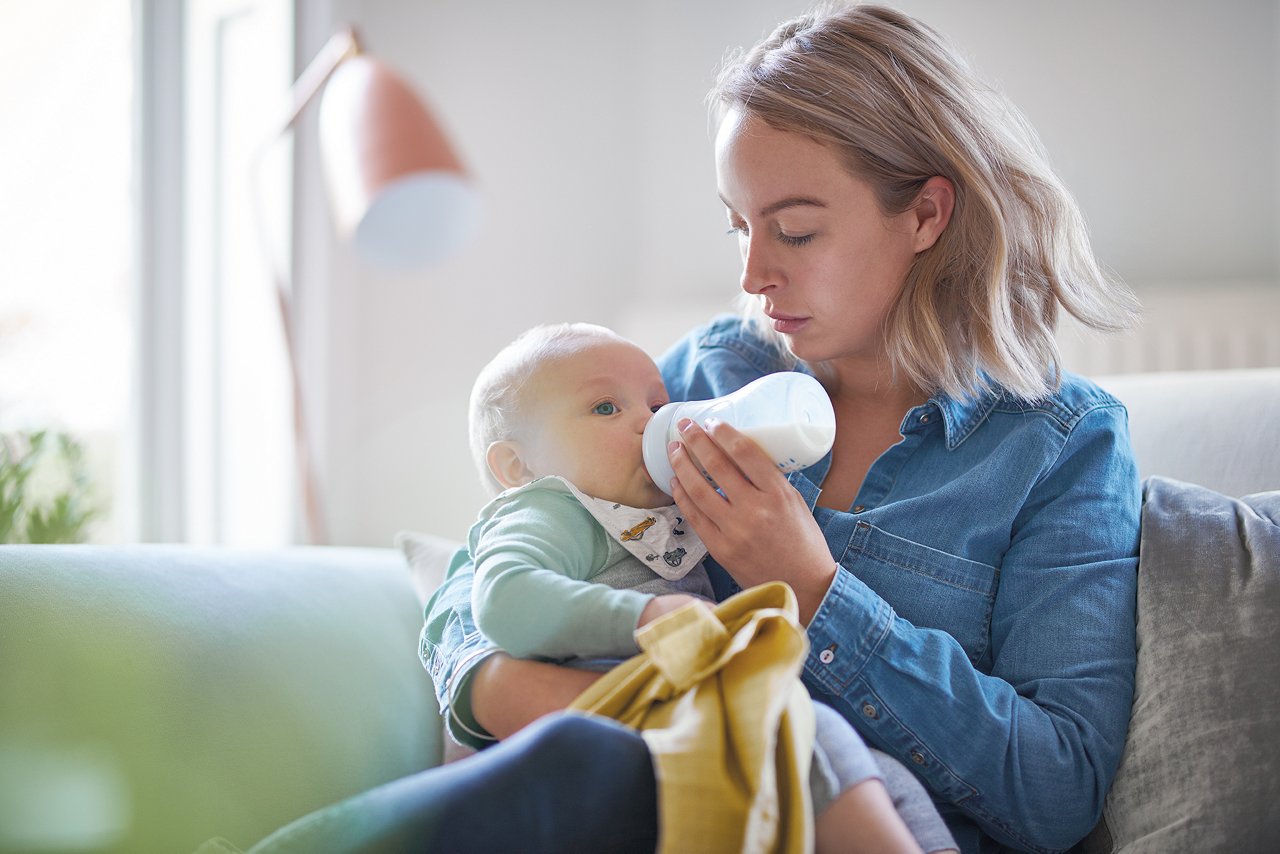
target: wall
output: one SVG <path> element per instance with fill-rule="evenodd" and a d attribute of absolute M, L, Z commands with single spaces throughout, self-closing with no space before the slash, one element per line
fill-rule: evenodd
<path fill-rule="evenodd" d="M 662 0 L 626 4 L 570 0 L 422 3 L 409 0 L 328 0 L 330 23 L 353 21 L 371 49 L 403 71 L 435 106 L 482 187 L 485 222 L 471 246 L 446 264 L 412 276 L 392 278 L 362 268 L 312 215 L 302 237 L 314 288 L 308 371 L 318 405 L 321 469 L 334 541 L 386 546 L 397 529 L 409 528 L 462 538 L 483 498 L 466 449 L 465 412 L 470 380 L 494 351 L 523 328 L 541 321 L 577 319 L 611 323 L 658 351 L 693 317 L 727 304 L 736 292 L 737 258 L 716 194 L 704 95 L 725 49 L 754 42 L 774 24 L 808 5 L 784 0 Z M 1252 281 L 1274 291 L 1280 278 L 1280 61 L 1280 13 L 1275 2 L 1237 0 L 1213 6 L 1156 0 L 1025 3 L 1014 0 L 902 0 L 899 7 L 928 21 L 958 44 L 986 79 L 1005 89 L 1037 125 L 1055 164 L 1085 210 L 1100 258 L 1139 290 L 1227 286 Z M 314 171 L 304 172 L 303 198 L 316 199 Z"/>

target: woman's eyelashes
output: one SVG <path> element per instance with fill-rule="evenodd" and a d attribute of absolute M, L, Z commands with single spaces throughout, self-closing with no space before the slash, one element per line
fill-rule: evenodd
<path fill-rule="evenodd" d="M 777 239 L 788 246 L 797 247 L 803 246 L 812 241 L 815 236 L 813 233 L 793 236 L 780 231 L 777 234 Z"/>
<path fill-rule="evenodd" d="M 780 242 L 787 246 L 796 247 L 804 246 L 814 239 L 817 233 L 809 233 L 798 235 L 789 234 L 779 228 L 775 232 L 774 237 Z M 749 237 L 750 231 L 746 223 L 732 224 L 726 233 L 742 238 Z"/>

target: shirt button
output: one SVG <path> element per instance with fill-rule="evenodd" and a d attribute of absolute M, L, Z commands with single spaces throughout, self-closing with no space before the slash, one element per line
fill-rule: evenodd
<path fill-rule="evenodd" d="M 912 762 L 918 765 L 923 765 L 925 762 L 925 758 L 921 752 L 917 751 L 911 751 L 910 756 Z"/>
<path fill-rule="evenodd" d="M 919 419 L 920 423 L 928 423 L 930 419 L 930 414 L 926 413 L 921 415 Z"/>
<path fill-rule="evenodd" d="M 867 703 L 862 707 L 862 711 L 865 716 L 869 718 L 874 719 L 878 717 L 878 713 L 875 707 L 871 703 Z"/>
<path fill-rule="evenodd" d="M 834 653 L 830 648 L 822 650 L 819 654 L 819 660 L 824 664 L 829 664 L 835 659 Z"/>
<path fill-rule="evenodd" d="M 861 513 L 866 509 L 864 505 L 856 505 L 851 512 L 857 513 Z"/>

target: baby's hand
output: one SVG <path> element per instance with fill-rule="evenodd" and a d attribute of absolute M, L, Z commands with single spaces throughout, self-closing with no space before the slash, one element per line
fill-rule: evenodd
<path fill-rule="evenodd" d="M 647 624 L 690 603 L 698 603 L 709 609 L 714 609 L 714 604 L 704 599 L 686 594 L 666 594 L 656 596 L 646 605 L 641 614 L 637 624 L 637 628 Z"/>

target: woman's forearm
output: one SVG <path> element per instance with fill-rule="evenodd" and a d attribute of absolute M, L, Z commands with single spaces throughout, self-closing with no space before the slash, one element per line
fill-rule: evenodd
<path fill-rule="evenodd" d="M 577 696 L 600 677 L 601 673 L 575 669 L 539 662 L 514 658 L 502 652 L 490 656 L 479 666 L 472 680 L 470 698 L 472 711 L 478 723 L 499 739 L 506 738 L 544 715 L 565 709 Z"/>

